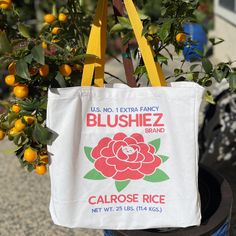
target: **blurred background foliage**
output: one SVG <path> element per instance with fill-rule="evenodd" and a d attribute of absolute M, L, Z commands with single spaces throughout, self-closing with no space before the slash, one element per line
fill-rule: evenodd
<path fill-rule="evenodd" d="M 51 143 L 58 135 L 46 127 L 47 91 L 49 87 L 61 87 L 80 86 L 83 69 L 84 58 L 92 55 L 86 55 L 86 46 L 97 0 L 37 1 L 28 0 L 20 1 L 3 0 L 7 2 L 6 9 L 0 6 L 0 77 L 2 77 L 1 84 L 1 98 L 8 98 L 1 103 L 4 111 L 0 118 L 0 139 L 6 136 L 17 145 L 16 154 L 21 164 L 30 171 L 39 169 L 38 173 L 45 173 L 48 160 L 46 145 Z M 189 48 L 196 44 L 189 34 L 184 32 L 184 25 L 190 23 L 199 23 L 204 24 L 206 32 L 213 27 L 212 23 L 213 15 L 213 7 L 211 2 L 195 0 L 135 0 L 135 4 L 138 8 L 144 27 L 143 33 L 153 47 L 156 61 L 167 66 L 177 58 L 182 58 L 182 52 L 184 48 Z M 216 65 L 212 63 L 207 54 L 208 50 L 201 51 L 196 49 L 197 58 L 191 58 L 191 67 L 184 69 L 185 59 L 181 59 L 181 66 L 173 69 L 173 75 L 166 78 L 167 80 L 181 81 L 186 80 L 196 82 L 205 87 L 210 87 L 213 82 L 220 82 L 225 78 L 229 83 L 232 91 L 236 90 L 236 73 L 231 61 L 227 62 L 222 62 Z M 140 81 L 146 73 L 146 69 L 138 49 L 129 20 L 126 16 L 116 18 L 113 13 L 112 6 L 110 1 L 108 32 L 109 43 L 121 37 L 124 45 L 128 43 L 132 46 L 132 57 L 139 62 L 134 72 L 138 87 Z M 114 43 L 112 47 L 107 47 L 107 54 L 116 60 L 120 51 L 114 50 Z M 224 41 L 220 39 L 210 39 L 209 43 L 213 46 Z M 213 97 L 208 89 L 206 95 L 206 100 L 213 103 Z"/>

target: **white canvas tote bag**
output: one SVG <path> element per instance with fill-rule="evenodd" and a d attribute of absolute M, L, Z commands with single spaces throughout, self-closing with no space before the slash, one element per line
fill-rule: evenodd
<path fill-rule="evenodd" d="M 102 86 L 104 67 L 104 46 L 98 47 L 93 53 L 101 59 L 93 63 L 85 63 L 82 87 L 50 89 L 48 96 L 48 103 L 47 126 L 59 134 L 55 142 L 48 148 L 51 155 L 50 173 L 51 183 L 51 190 L 50 213 L 55 224 L 72 228 L 76 227 L 106 229 L 137 229 L 171 227 L 184 227 L 200 225 L 201 215 L 198 188 L 198 114 L 204 88 L 192 82 L 179 82 L 173 83 L 169 86 L 157 86 L 163 84 L 160 66 L 156 65 L 151 54 L 151 48 L 142 35 L 142 26 L 131 0 L 124 0 L 125 5 L 144 59 L 152 87 L 133 88 L 116 85 L 111 88 L 90 86 L 94 72 L 95 83 Z M 99 39 L 105 41 L 103 31 L 106 14 L 102 9 L 106 9 L 107 0 L 99 0 L 96 17 L 92 28 L 91 35 L 101 35 Z M 88 51 L 92 49 L 90 37 Z M 95 24 L 99 18 L 101 24 Z"/>

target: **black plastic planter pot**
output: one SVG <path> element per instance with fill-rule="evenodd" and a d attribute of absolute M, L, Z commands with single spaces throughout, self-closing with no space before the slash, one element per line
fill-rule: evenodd
<path fill-rule="evenodd" d="M 215 171 L 207 167 L 201 165 L 199 171 L 199 189 L 201 197 L 202 215 L 202 224 L 198 227 L 193 227 L 177 229 L 159 229 L 135 230 L 109 231 L 107 235 L 122 236 L 187 236 L 202 236 L 206 235 L 215 236 L 228 236 L 229 232 L 231 213 L 233 198 L 231 189 L 227 181 Z"/>

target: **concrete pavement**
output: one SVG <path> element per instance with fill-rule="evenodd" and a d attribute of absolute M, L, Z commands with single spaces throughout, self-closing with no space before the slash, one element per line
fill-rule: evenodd
<path fill-rule="evenodd" d="M 9 154 L 15 147 L 6 139 L 0 143 L 0 236 L 103 236 L 102 231 L 94 230 L 66 229 L 68 228 L 59 227 L 53 224 L 48 210 L 50 195 L 50 184 L 49 175 L 39 176 L 33 173 L 29 173 L 25 170 L 21 168 L 19 163 L 14 154 Z"/>

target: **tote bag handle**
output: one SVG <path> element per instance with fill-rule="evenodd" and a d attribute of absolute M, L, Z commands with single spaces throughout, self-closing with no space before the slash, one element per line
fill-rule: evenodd
<path fill-rule="evenodd" d="M 82 86 L 91 86 L 94 73 L 94 80 L 95 86 L 102 87 L 104 84 L 104 70 L 105 60 L 106 38 L 107 16 L 107 10 L 108 0 L 98 0 L 98 3 L 96 11 L 95 18 L 93 22 L 90 34 L 88 43 L 87 54 L 91 54 L 96 57 L 86 57 L 85 62 L 82 79 Z M 124 2 L 130 21 L 144 61 L 147 71 L 150 82 L 152 86 L 166 86 L 166 83 L 163 72 L 159 63 L 155 62 L 154 57 L 154 53 L 151 46 L 147 40 L 143 34 L 142 36 L 143 27 L 140 19 L 132 0 L 124 0 Z"/>

